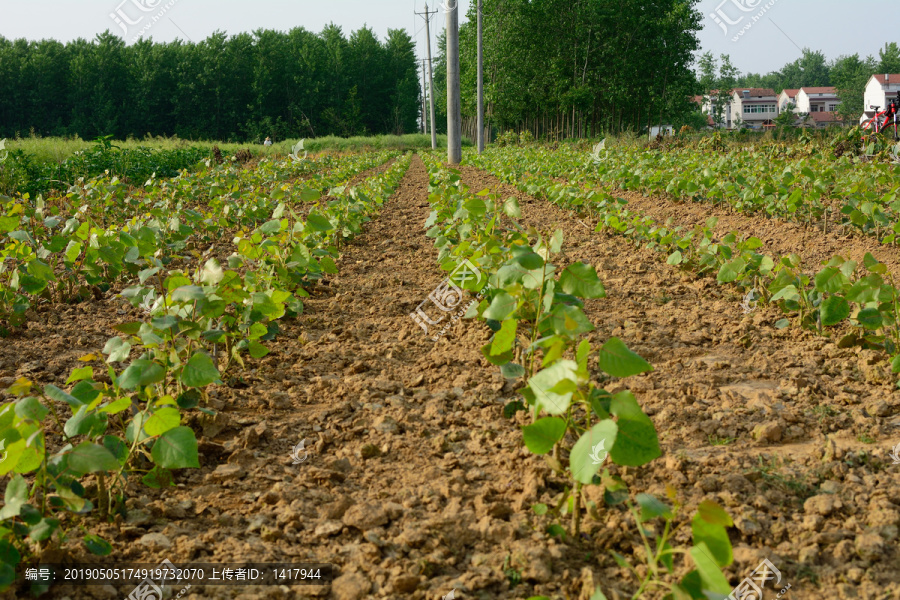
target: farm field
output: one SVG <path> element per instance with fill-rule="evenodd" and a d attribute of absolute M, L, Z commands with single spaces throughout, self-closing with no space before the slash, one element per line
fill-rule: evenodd
<path fill-rule="evenodd" d="M 900 393 L 900 302 L 893 275 L 900 267 L 900 179 L 889 159 L 868 161 L 810 144 L 708 148 L 689 143 L 656 148 L 537 146 L 467 150 L 460 168 L 448 168 L 437 153 L 394 150 L 215 164 L 136 187 L 105 175 L 45 197 L 0 196 L 0 429 L 5 497 L 0 513 L 0 597 L 27 597 L 24 569 L 42 564 L 191 564 L 237 562 L 333 564 L 331 585 L 172 587 L 190 598 L 403 598 L 560 599 L 728 597 L 765 560 L 779 571 L 778 581 L 762 581 L 767 597 L 900 599 L 900 458 Z M 125 598 L 135 585 L 53 586 L 42 598 Z"/>

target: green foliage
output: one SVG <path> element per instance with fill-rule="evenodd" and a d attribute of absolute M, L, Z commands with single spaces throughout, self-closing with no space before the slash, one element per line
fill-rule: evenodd
<path fill-rule="evenodd" d="M 612 4 L 550 0 L 512 2 L 485 0 L 483 4 L 484 18 L 484 60 L 486 97 L 490 99 L 492 123 L 501 130 L 534 131 L 538 137 L 574 137 L 647 128 L 647 113 L 666 122 L 690 111 L 695 79 L 688 66 L 694 61 L 693 54 L 699 47 L 696 34 L 701 27 L 702 15 L 690 4 L 667 1 L 641 3 L 631 0 Z M 476 105 L 476 8 L 473 2 L 460 32 L 462 114 L 474 118 Z M 435 64 L 436 98 L 446 97 L 443 45 Z M 632 110 L 636 97 L 640 99 L 641 111 Z M 525 133 L 521 143 L 527 143 L 532 133 Z"/>
<path fill-rule="evenodd" d="M 209 161 L 203 170 L 171 180 L 150 179 L 143 188 L 133 188 L 107 176 L 87 180 L 63 196 L 42 199 L 0 197 L 0 329 L 20 326 L 27 307 L 50 300 L 79 298 L 79 290 L 123 284 L 122 298 L 143 311 L 142 320 L 115 325 L 118 334 L 106 343 L 102 356 L 85 355 L 66 381 L 67 390 L 51 384 L 33 394 L 31 381 L 19 380 L 8 390 L 20 399 L 0 406 L 0 436 L 6 451 L 0 475 L 11 474 L 0 516 L 0 546 L 19 549 L 0 555 L 0 590 L 12 583 L 4 574 L 34 552 L 36 543 L 61 541 L 73 515 L 94 514 L 103 520 L 123 510 L 126 485 L 136 477 L 154 489 L 174 485 L 177 470 L 200 467 L 197 438 L 186 417 L 195 411 L 216 414 L 203 406 L 211 386 L 219 384 L 230 371 L 267 354 L 266 344 L 280 334 L 279 320 L 302 313 L 305 286 L 336 269 L 334 260 L 342 243 L 353 236 L 396 188 L 410 163 L 408 157 L 380 153 L 334 159 L 262 162 L 254 169 Z M 195 251 L 229 232 L 235 250 L 224 265 Z M 352 187 L 347 185 L 358 173 L 397 157 L 385 170 Z M 110 544 L 90 534 L 83 539 L 88 550 L 101 556 L 111 553 Z M 62 431 L 62 444 L 47 447 L 48 428 Z M 178 256 L 180 269 L 170 268 Z M 81 483 L 90 476 L 95 486 Z M 27 487 L 24 474 L 35 482 Z"/>
<path fill-rule="evenodd" d="M 116 136 L 177 135 L 185 139 L 253 141 L 334 135 L 399 134 L 416 132 L 420 109 L 418 76 L 419 67 L 412 38 L 403 29 L 390 30 L 382 41 L 366 26 L 347 36 L 338 25 L 329 25 L 317 34 L 298 26 L 288 31 L 262 30 L 231 35 L 217 31 L 201 42 L 155 43 L 144 38 L 132 44 L 106 31 L 90 41 L 80 39 L 63 44 L 53 40 L 32 41 L 0 39 L 0 63 L 9 67 L 0 71 L 0 139 L 33 129 L 40 135 Z"/>
<path fill-rule="evenodd" d="M 522 227 L 504 207 L 507 203 L 487 189 L 473 195 L 461 181 L 458 172 L 446 169 L 432 156 L 425 157 L 429 169 L 432 211 L 425 225 L 440 252 L 439 260 L 449 271 L 459 264 L 472 264 L 480 274 L 478 282 L 469 289 L 479 292 L 479 301 L 469 308 L 466 317 L 484 319 L 494 336 L 481 350 L 487 360 L 503 369 L 504 376 L 525 385 L 520 391 L 533 422 L 523 427 L 523 442 L 530 452 L 544 456 L 548 464 L 569 483 L 559 496 L 555 509 L 539 503 L 532 508 L 537 516 L 572 517 L 568 529 L 556 521 L 547 526 L 548 534 L 563 539 L 578 537 L 583 515 L 598 515 L 599 506 L 584 497 L 584 485 L 603 485 L 610 505 L 628 500 L 627 488 L 602 467 L 608 460 L 615 465 L 639 467 L 662 455 L 654 425 L 630 391 L 611 394 L 598 386 L 598 382 L 630 377 L 652 370 L 651 366 L 619 340 L 612 337 L 597 351 L 583 335 L 594 329 L 583 311 L 583 300 L 605 298 L 605 289 L 592 265 L 574 262 L 560 272 L 553 262 L 563 251 L 563 231 L 550 234 Z M 682 584 L 660 582 L 672 573 L 674 550 L 668 540 L 678 512 L 640 493 L 636 498 L 643 510 L 643 524 L 655 518 L 666 518 L 664 534 L 657 536 L 640 527 L 649 569 L 643 578 L 621 558 L 639 581 L 638 597 L 652 582 L 675 589 Z M 695 536 L 699 544 L 713 543 L 721 557 L 732 550 L 721 542 L 725 527 L 703 521 Z M 518 582 L 518 571 L 508 565 L 503 565 L 512 585 Z M 700 581 L 695 590 L 713 589 Z M 504 416 L 511 417 L 516 411 L 504 409 Z M 705 563 L 701 574 L 712 575 Z M 720 581 L 710 579 L 709 585 L 716 586 Z"/>
<path fill-rule="evenodd" d="M 720 284 L 740 286 L 742 295 L 754 289 L 762 304 L 778 307 L 788 318 L 777 322 L 780 329 L 792 323 L 828 336 L 827 328 L 848 324 L 859 330 L 844 342 L 885 351 L 900 368 L 900 305 L 898 291 L 885 266 L 868 254 L 861 265 L 837 255 L 817 272 L 805 273 L 798 256 L 773 257 L 760 253 L 761 240 L 731 232 L 718 239 L 714 236 L 715 218 L 690 230 L 658 224 L 651 218 L 629 210 L 626 202 L 606 191 L 606 187 L 669 195 L 694 201 L 727 202 L 742 212 L 759 212 L 810 222 L 821 221 L 823 228 L 828 227 L 830 208 L 826 200 L 842 190 L 841 226 L 881 237 L 884 244 L 896 244 L 900 225 L 900 183 L 889 166 L 868 162 L 863 167 L 807 155 L 763 156 L 753 149 L 739 155 L 708 158 L 697 148 L 686 147 L 670 153 L 646 152 L 623 146 L 614 146 L 600 162 L 588 161 L 586 153 L 561 148 L 551 153 L 541 149 L 493 150 L 482 156 L 470 155 L 466 160 L 486 168 L 526 192 L 580 212 L 589 211 L 599 223 L 597 229 L 618 233 L 665 254 L 668 264 L 715 277 Z M 619 353 L 600 353 L 601 367 L 610 372 Z M 561 184 L 551 178 L 568 174 L 570 181 Z M 745 170 L 744 160 L 753 161 L 752 170 Z M 767 168 L 760 171 L 759 160 L 766 161 Z"/>

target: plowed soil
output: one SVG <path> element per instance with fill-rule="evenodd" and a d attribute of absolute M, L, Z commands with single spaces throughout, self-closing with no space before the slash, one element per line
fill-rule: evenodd
<path fill-rule="evenodd" d="M 545 532 L 550 518 L 533 514 L 533 503 L 554 504 L 565 483 L 539 458 L 523 449 L 520 429 L 527 417 L 503 418 L 502 408 L 518 394 L 479 353 L 491 333 L 482 323 L 459 320 L 435 344 L 408 316 L 444 278 L 423 225 L 429 213 L 427 172 L 416 157 L 397 193 L 360 236 L 346 246 L 336 275 L 316 287 L 301 318 L 285 322 L 270 355 L 212 394 L 211 407 L 220 412 L 192 423 L 201 440 L 201 469 L 179 471 L 174 488 L 157 492 L 136 483 L 128 490 L 128 514 L 108 526 L 86 521 L 88 529 L 113 543 L 113 560 L 139 563 L 324 562 L 335 564 L 337 579 L 328 587 L 193 587 L 183 598 L 232 598 L 437 599 L 455 590 L 456 597 L 511 600 L 533 596 L 586 600 L 599 584 L 609 598 L 630 598 L 639 584 L 610 557 L 610 549 L 636 560 L 641 538 L 624 509 L 604 508 L 584 522 L 582 539 L 557 540 Z M 590 340 L 598 345 L 614 334 L 653 364 L 655 371 L 626 381 L 658 429 L 664 456 L 643 468 L 609 467 L 635 491 L 665 496 L 666 483 L 674 486 L 684 506 L 676 542 L 690 544 L 690 516 L 701 501 L 714 498 L 734 517 L 735 562 L 725 573 L 735 586 L 765 557 L 778 567 L 790 589 L 785 598 L 900 598 L 900 465 L 893 465 L 887 451 L 900 441 L 900 400 L 882 356 L 841 348 L 805 332 L 774 329 L 778 315 L 758 308 L 746 315 L 733 291 L 661 263 L 656 253 L 634 248 L 624 238 L 605 235 L 553 206 L 501 185 L 501 194 L 519 196 L 525 224 L 544 230 L 563 229 L 566 238 L 559 266 L 578 260 L 596 265 L 609 297 L 586 302 L 586 313 L 597 328 Z M 116 323 L 132 320 L 120 299 L 110 298 L 38 313 L 25 332 L 0 344 L 0 389 L 21 376 L 61 386 L 81 355 L 101 349 Z M 130 588 L 54 588 L 46 598 L 125 598 Z M 104 563 L 73 542 L 44 560 Z M 466 167 L 462 177 L 474 190 L 499 187 L 494 177 Z M 603 507 L 602 490 L 588 489 L 587 496 Z"/>

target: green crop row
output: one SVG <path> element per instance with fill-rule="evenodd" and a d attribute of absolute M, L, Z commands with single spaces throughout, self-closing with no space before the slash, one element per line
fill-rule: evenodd
<path fill-rule="evenodd" d="M 461 302 L 464 289 L 479 295 L 469 306 L 464 317 L 482 319 L 493 333 L 481 353 L 511 381 L 521 382 L 524 402 L 511 402 L 503 412 L 508 417 L 523 409 L 531 414 L 531 424 L 523 427 L 523 443 L 534 454 L 544 456 L 556 473 L 570 482 L 552 509 L 543 504 L 534 506 L 536 514 L 571 518 L 568 530 L 556 522 L 547 528 L 551 535 L 578 537 L 583 514 L 600 519 L 603 512 L 624 504 L 634 518 L 643 543 L 644 571 L 639 573 L 625 557 L 613 552 L 614 559 L 637 578 L 636 598 L 663 588 L 682 598 L 707 598 L 706 592 L 726 595 L 732 590 L 719 569 L 733 562 L 732 548 L 725 528 L 733 524 L 728 514 L 713 502 L 703 502 L 692 520 L 693 546 L 688 549 L 673 548 L 679 508 L 674 489 L 668 492 L 674 507 L 648 494 L 636 494 L 634 506 L 625 483 L 602 465 L 606 462 L 632 467 L 643 466 L 661 455 L 656 429 L 631 392 L 608 393 L 602 386 L 653 369 L 618 338 L 611 338 L 596 350 L 584 336 L 595 329 L 583 312 L 584 300 L 605 298 L 605 290 L 593 266 L 577 262 L 561 268 L 552 262 L 562 249 L 563 232 L 545 233 L 523 228 L 518 221 L 521 216 L 516 198 L 504 199 L 486 189 L 473 195 L 455 171 L 446 169 L 432 157 L 425 157 L 429 168 L 431 214 L 425 226 L 439 251 L 439 263 L 451 276 L 429 297 L 439 311 L 412 313 L 419 323 L 438 324 L 442 320 L 430 318 Z M 606 508 L 584 498 L 584 486 L 603 486 Z M 691 556 L 693 567 L 683 578 L 675 579 L 676 559 L 681 553 Z M 645 524 L 660 521 L 658 530 Z M 599 589 L 593 598 L 604 598 Z"/>
<path fill-rule="evenodd" d="M 875 237 L 884 244 L 900 243 L 900 177 L 892 164 L 879 162 L 860 162 L 849 155 L 836 159 L 825 153 L 780 155 L 760 146 L 751 146 L 740 152 L 725 153 L 693 147 L 652 150 L 640 148 L 616 147 L 599 151 L 591 157 L 573 148 L 550 149 L 537 147 L 490 151 L 482 156 L 467 153 L 467 161 L 478 166 L 490 166 L 504 181 L 517 182 L 524 174 L 567 180 L 573 185 L 606 191 L 629 190 L 675 199 L 724 205 L 741 212 L 820 225 L 827 231 L 829 224 Z"/>
<path fill-rule="evenodd" d="M 517 184 L 522 192 L 592 217 L 598 221 L 597 231 L 604 230 L 627 236 L 636 243 L 666 254 L 668 263 L 704 275 L 715 276 L 719 284 L 734 284 L 762 303 L 777 306 L 786 317 L 777 323 L 777 327 L 788 327 L 791 323 L 827 336 L 831 328 L 849 325 L 854 329 L 840 340 L 841 346 L 858 344 L 868 348 L 882 350 L 889 355 L 893 372 L 900 373 L 900 294 L 886 266 L 867 253 L 862 265 L 837 255 L 814 272 L 807 272 L 796 254 L 777 258 L 757 252 L 763 243 L 756 237 L 747 238 L 734 231 L 716 241 L 712 232 L 717 222 L 713 217 L 704 225 L 689 229 L 661 224 L 637 211 L 630 211 L 626 201 L 604 191 L 558 182 L 525 166 Z M 508 165 L 490 171 L 509 180 L 513 178 Z"/>
<path fill-rule="evenodd" d="M 252 171 L 233 165 L 210 165 L 204 170 L 169 180 L 150 179 L 144 187 L 135 190 L 114 178 L 99 177 L 72 188 L 65 196 L 33 199 L 27 196 L 16 199 L 0 196 L 0 260 L 0 337 L 25 322 L 27 310 L 37 301 L 69 301 L 83 299 L 137 276 L 156 262 L 167 265 L 184 253 L 197 255 L 232 235 L 268 219 L 279 202 L 303 202 L 313 208 L 308 217 L 314 221 L 318 218 L 312 205 L 324 194 L 340 195 L 350 178 L 393 157 L 396 153 L 381 153 L 326 162 L 317 166 L 330 167 L 326 172 L 310 174 L 317 164 L 309 161 L 272 163 L 266 160 Z M 309 177 L 300 181 L 298 173 Z"/>
<path fill-rule="evenodd" d="M 107 341 L 102 356 L 82 356 L 84 366 L 74 370 L 66 382 L 69 391 L 50 384 L 37 391 L 29 380 L 20 379 L 9 391 L 20 398 L 0 407 L 0 437 L 7 455 L 0 465 L 0 475 L 11 475 L 0 512 L 0 591 L 14 585 L 16 567 L 52 544 L 60 544 L 79 534 L 88 550 L 99 555 L 111 554 L 112 545 L 87 531 L 84 515 L 93 514 L 104 520 L 123 511 L 126 482 L 136 476 L 153 489 L 173 485 L 176 469 L 200 467 L 196 436 L 185 420 L 192 410 L 215 414 L 204 406 L 210 386 L 221 383 L 228 372 L 248 357 L 261 358 L 269 352 L 266 344 L 279 336 L 279 319 L 300 314 L 306 284 L 325 273 L 334 273 L 340 242 L 354 235 L 394 192 L 410 162 L 405 156 L 381 173 L 351 188 L 334 189 L 304 217 L 296 212 L 299 203 L 317 201 L 319 192 L 309 187 L 271 199 L 264 219 L 262 205 L 255 205 L 256 225 L 243 222 L 234 240 L 234 251 L 225 261 L 196 255 L 190 268 L 171 269 L 166 263 L 174 230 L 183 250 L 207 231 L 182 224 L 203 222 L 203 214 L 189 220 L 190 207 L 169 215 L 179 227 L 143 235 L 148 226 L 121 229 L 118 239 L 132 283 L 120 295 L 145 312 L 143 320 L 116 325 L 120 334 Z M 44 272 L 34 269 L 41 251 L 30 250 L 34 255 L 20 272 L 35 278 Z M 212 206 L 208 220 L 228 207 L 241 208 L 240 198 L 229 197 L 227 204 Z M 32 241 L 31 234 L 17 236 L 18 228 L 9 234 L 14 245 Z M 102 233 L 94 232 L 81 241 L 90 248 Z M 47 591 L 43 584 L 34 584 L 32 593 Z"/>

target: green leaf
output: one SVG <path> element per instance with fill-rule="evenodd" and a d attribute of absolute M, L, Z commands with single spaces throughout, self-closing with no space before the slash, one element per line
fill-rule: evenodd
<path fill-rule="evenodd" d="M 850 314 L 850 306 L 845 298 L 838 296 L 830 296 L 824 300 L 820 308 L 821 319 L 823 326 L 832 326 L 837 324 L 848 318 Z"/>
<path fill-rule="evenodd" d="M 178 406 L 182 409 L 185 410 L 191 409 L 197 407 L 202 397 L 201 393 L 198 390 L 192 389 L 186 391 L 178 397 L 176 401 Z"/>
<path fill-rule="evenodd" d="M 612 460 L 617 464 L 625 466 L 640 466 L 648 463 L 661 455 L 657 433 L 651 420 L 644 413 L 633 395 L 628 391 L 622 391 L 611 398 L 610 412 L 618 418 L 618 434 L 615 445 L 609 450 Z"/>
<path fill-rule="evenodd" d="M 141 325 L 144 324 L 140 321 L 133 321 L 130 323 L 122 323 L 119 325 L 113 325 L 113 329 L 121 332 L 127 335 L 136 335 L 141 329 Z M 112 338 L 115 339 L 120 339 L 118 338 Z"/>
<path fill-rule="evenodd" d="M 153 467 L 142 479 L 142 482 L 149 487 L 155 489 L 159 489 L 174 486 L 174 478 L 170 470 L 157 467 Z"/>
<path fill-rule="evenodd" d="M 44 389 L 44 394 L 53 400 L 60 402 L 63 402 L 70 405 L 74 410 L 85 404 L 81 400 L 67 393 L 54 385 L 47 385 Z"/>
<path fill-rule="evenodd" d="M 27 397 L 17 401 L 15 408 L 15 414 L 23 419 L 28 419 L 40 423 L 49 412 L 49 411 L 36 397 Z"/>
<path fill-rule="evenodd" d="M 859 311 L 856 318 L 860 325 L 866 329 L 871 330 L 878 330 L 882 325 L 883 320 L 881 313 L 875 308 L 866 308 Z"/>
<path fill-rule="evenodd" d="M 718 273 L 717 280 L 720 283 L 729 283 L 735 281 L 743 271 L 746 266 L 746 261 L 742 258 L 739 257 L 722 265 Z"/>
<path fill-rule="evenodd" d="M 68 458 L 68 467 L 75 472 L 82 474 L 98 472 L 114 471 L 120 469 L 120 464 L 114 455 L 104 447 L 94 443 L 88 442 L 83 442 L 69 453 Z"/>
<path fill-rule="evenodd" d="M 521 218 L 521 211 L 518 200 L 515 196 L 511 196 L 505 201 L 503 205 L 503 209 L 506 215 L 512 219 L 516 219 Z"/>
<path fill-rule="evenodd" d="M 615 377 L 623 378 L 649 371 L 653 371 L 653 367 L 638 355 L 630 350 L 620 339 L 613 337 L 604 344 L 599 353 L 599 366 L 601 370 Z"/>
<path fill-rule="evenodd" d="M 697 514 L 703 519 L 709 523 L 723 526 L 724 527 L 732 527 L 734 524 L 732 518 L 722 507 L 712 500 L 705 500 L 698 505 Z"/>
<path fill-rule="evenodd" d="M 608 600 L 604 593 L 602 591 L 600 587 L 597 587 L 592 595 L 591 594 L 590 600 Z"/>
<path fill-rule="evenodd" d="M 43 518 L 40 522 L 33 526 L 30 531 L 29 536 L 30 539 L 37 542 L 43 541 L 49 539 L 52 535 L 59 527 L 59 519 Z"/>
<path fill-rule="evenodd" d="M 144 431 L 150 436 L 157 436 L 177 427 L 181 424 L 180 412 L 177 408 L 171 407 L 165 407 L 157 410 L 151 415 L 144 425 Z"/>
<path fill-rule="evenodd" d="M 128 358 L 131 350 L 131 344 L 128 342 L 118 337 L 114 337 L 108 340 L 103 350 L 103 353 L 108 355 L 106 363 L 122 362 Z"/>
<path fill-rule="evenodd" d="M 487 209 L 485 202 L 479 198 L 472 198 L 466 202 L 463 206 L 471 215 L 476 217 L 480 217 L 484 215 Z"/>
<path fill-rule="evenodd" d="M 548 511 L 548 505 L 541 503 L 537 503 L 532 506 L 533 511 L 536 515 L 541 516 L 545 515 Z"/>
<path fill-rule="evenodd" d="M 4 505 L 0 511 L 0 521 L 12 518 L 18 516 L 23 505 L 25 505 L 28 499 L 28 485 L 21 475 L 15 474 L 7 484 L 4 499 Z"/>
<path fill-rule="evenodd" d="M 270 351 L 262 344 L 254 340 L 249 343 L 249 352 L 252 357 L 256 359 L 262 358 L 266 356 Z"/>
<path fill-rule="evenodd" d="M 713 558 L 711 551 L 703 542 L 691 548 L 690 554 L 696 565 L 699 573 L 704 590 L 727 595 L 733 590 Z"/>
<path fill-rule="evenodd" d="M 508 419 L 512 418 L 515 414 L 517 412 L 526 410 L 526 406 L 520 401 L 511 401 L 504 406 L 502 414 L 504 418 Z"/>
<path fill-rule="evenodd" d="M 533 454 L 542 455 L 548 453 L 554 446 L 564 435 L 567 428 L 566 420 L 556 417 L 547 417 L 538 420 L 534 424 L 523 427 L 523 438 L 526 446 Z"/>
<path fill-rule="evenodd" d="M 592 483 L 593 478 L 607 458 L 609 451 L 616 443 L 618 432 L 618 425 L 611 420 L 604 420 L 585 432 L 572 448 L 569 460 L 573 478 L 577 481 L 587 484 Z"/>
<path fill-rule="evenodd" d="M 206 295 L 202 287 L 194 285 L 186 285 L 177 288 L 173 291 L 171 296 L 173 302 L 182 303 L 191 303 L 196 301 L 205 299 Z M 166 329 L 164 327 L 160 327 L 157 324 L 157 320 L 154 320 L 154 325 L 162 329 Z"/>
<path fill-rule="evenodd" d="M 197 351 L 193 355 L 183 369 L 181 377 L 182 382 L 186 387 L 199 388 L 204 387 L 213 383 L 221 383 L 219 371 L 210 356 L 204 352 Z"/>
<path fill-rule="evenodd" d="M 179 426 L 166 432 L 157 439 L 152 448 L 151 455 L 156 465 L 167 469 L 184 468 L 199 468 L 197 442 L 194 432 L 189 427 Z"/>
<path fill-rule="evenodd" d="M 118 386 L 124 389 L 128 390 L 164 381 L 166 372 L 162 366 L 155 362 L 143 359 L 139 359 L 132 362 L 119 376 L 117 380 Z"/>
<path fill-rule="evenodd" d="M 566 268 L 560 275 L 559 280 L 562 291 L 580 298 L 602 298 L 606 297 L 605 289 L 596 272 L 593 266 L 582 263 L 575 263 Z"/>
<path fill-rule="evenodd" d="M 514 380 L 521 378 L 526 374 L 524 367 L 515 363 L 509 362 L 501 366 L 501 374 L 505 379 Z"/>
<path fill-rule="evenodd" d="M 201 282 L 206 285 L 215 286 L 224 278 L 224 271 L 219 262 L 215 259 L 209 259 L 205 264 L 201 272 L 200 277 Z"/>
<path fill-rule="evenodd" d="M 540 371 L 528 380 L 528 386 L 534 394 L 537 405 L 552 415 L 557 415 L 565 413 L 569 406 L 572 396 L 572 391 L 555 392 L 554 388 L 562 382 L 569 381 L 573 383 L 577 381 L 577 363 L 570 360 L 560 360 Z"/>
<path fill-rule="evenodd" d="M 88 550 L 93 554 L 100 556 L 108 556 L 112 551 L 112 545 L 97 535 L 91 534 L 84 536 L 83 541 Z"/>
<path fill-rule="evenodd" d="M 723 567 L 727 566 L 733 562 L 733 556 L 731 544 L 726 530 L 724 526 L 716 523 L 711 523 L 704 519 L 699 512 L 693 517 L 692 524 L 693 541 L 695 546 L 699 545 L 702 543 L 709 549 L 711 557 L 714 559 L 719 567 Z"/>
<path fill-rule="evenodd" d="M 334 227 L 328 219 L 319 215 L 311 214 L 307 218 L 308 225 L 314 230 L 325 232 L 331 231 Z"/>
<path fill-rule="evenodd" d="M 645 493 L 640 493 L 635 498 L 641 510 L 640 515 L 641 524 L 660 516 L 666 519 L 670 519 L 674 518 L 671 508 L 653 496 Z"/>
<path fill-rule="evenodd" d="M 551 537 L 556 537 L 564 540 L 566 536 L 566 530 L 560 525 L 555 523 L 547 526 L 547 533 L 551 535 Z"/>
<path fill-rule="evenodd" d="M 491 354 L 496 355 L 505 353 L 512 349 L 515 340 L 518 322 L 514 319 L 507 319 L 501 325 L 501 329 L 494 336 L 491 345 Z"/>
<path fill-rule="evenodd" d="M 324 256 L 319 259 L 319 263 L 324 272 L 330 274 L 338 274 L 338 269 L 333 259 L 329 256 Z"/>
<path fill-rule="evenodd" d="M 131 399 L 128 396 L 117 399 L 106 406 L 99 409 L 98 412 L 109 414 L 117 414 L 131 407 L 132 403 Z"/>
<path fill-rule="evenodd" d="M 68 384 L 87 379 L 93 378 L 93 368 L 89 366 L 78 368 L 73 370 L 66 382 Z"/>
<path fill-rule="evenodd" d="M 518 302 L 515 298 L 505 291 L 502 290 L 495 295 L 490 305 L 484 312 L 483 318 L 499 321 L 503 321 L 516 310 Z"/>
<path fill-rule="evenodd" d="M 775 323 L 775 327 L 779 329 L 783 329 L 789 327 L 791 322 L 787 319 L 781 319 Z"/>
<path fill-rule="evenodd" d="M 680 265 L 683 261 L 683 256 L 680 251 L 676 251 L 669 255 L 667 260 L 667 264 L 672 265 Z"/>
<path fill-rule="evenodd" d="M 576 306 L 564 305 L 557 305 L 549 316 L 552 329 L 558 335 L 573 338 L 580 335 L 594 330 L 595 328 L 592 323 L 588 320 L 581 308 Z"/>
<path fill-rule="evenodd" d="M 816 275 L 814 279 L 815 283 L 815 289 L 821 292 L 833 294 L 841 291 L 850 285 L 848 278 L 843 274 L 839 268 L 833 267 L 826 267 Z"/>

